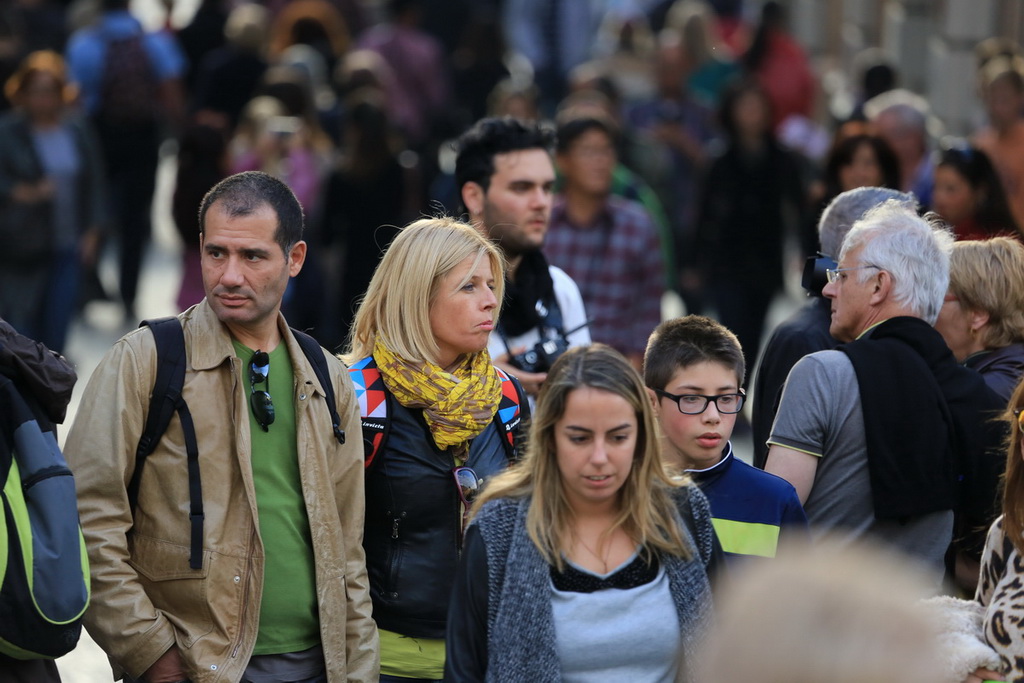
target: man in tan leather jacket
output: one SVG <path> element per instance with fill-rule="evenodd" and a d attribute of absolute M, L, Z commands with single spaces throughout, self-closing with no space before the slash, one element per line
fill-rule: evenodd
<path fill-rule="evenodd" d="M 288 187 L 264 173 L 254 172 L 230 176 L 211 191 L 201 205 L 202 267 L 206 299 L 180 315 L 188 357 L 183 395 L 195 423 L 204 511 L 201 568 L 192 569 L 189 478 L 182 425 L 176 416 L 142 470 L 135 510 L 130 508 L 127 490 L 134 473 L 136 448 L 145 423 L 157 370 L 153 332 L 143 327 L 118 340 L 91 377 L 65 449 L 76 478 L 81 518 L 92 569 L 92 605 L 85 618 L 88 631 L 110 657 L 116 679 L 123 674 L 148 683 L 196 682 L 377 681 L 378 646 L 361 543 L 364 509 L 362 450 L 357 403 L 342 364 L 325 351 L 342 426 L 349 436 L 343 445 L 335 438 L 322 386 L 279 311 L 288 279 L 298 273 L 305 259 L 301 208 Z"/>

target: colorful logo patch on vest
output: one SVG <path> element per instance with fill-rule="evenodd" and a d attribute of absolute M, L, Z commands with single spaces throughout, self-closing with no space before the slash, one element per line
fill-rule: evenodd
<path fill-rule="evenodd" d="M 519 425 L 520 402 L 515 385 L 504 371 L 498 369 L 498 373 L 502 381 L 501 387 L 502 395 L 497 412 L 499 420 L 505 426 L 506 436 L 510 443 L 514 444 L 513 430 Z"/>
<path fill-rule="evenodd" d="M 383 379 L 372 358 L 369 357 L 358 362 L 349 368 L 350 377 L 353 382 L 361 416 L 383 418 L 387 416 L 386 409 L 386 397 Z"/>

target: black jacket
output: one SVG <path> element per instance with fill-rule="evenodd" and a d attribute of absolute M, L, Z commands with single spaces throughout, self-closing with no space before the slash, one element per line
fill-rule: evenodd
<path fill-rule="evenodd" d="M 768 452 L 767 440 L 770 436 L 782 391 L 790 370 L 804 356 L 814 352 L 834 348 L 838 343 L 829 333 L 831 318 L 831 301 L 825 298 L 814 298 L 806 303 L 790 317 L 776 327 L 764 349 L 756 374 L 756 382 L 754 386 L 751 424 L 753 433 L 753 465 L 764 470 Z"/>
<path fill-rule="evenodd" d="M 25 398 L 39 406 L 48 421 L 63 423 L 77 377 L 72 365 L 61 356 L 49 350 L 42 344 L 20 334 L 8 323 L 0 318 L 0 373 L 11 379 Z"/>
<path fill-rule="evenodd" d="M 461 525 L 460 500 L 452 472 L 456 465 L 451 450 L 441 451 L 435 444 L 420 410 L 405 408 L 389 397 L 389 432 L 382 451 L 376 455 L 366 475 L 366 511 L 364 539 L 374 618 L 380 628 L 409 636 L 440 639 L 445 637 L 448 606 L 459 558 Z M 472 440 L 466 464 L 481 477 L 486 478 L 503 470 L 509 462 L 503 434 L 493 421 L 482 433 Z"/>
<path fill-rule="evenodd" d="M 750 157 L 741 152 L 737 145 L 732 144 L 712 162 L 703 181 L 699 201 L 697 241 L 692 259 L 699 261 L 711 283 L 725 280 L 774 291 L 783 285 L 783 259 L 782 248 L 787 220 L 787 204 L 798 220 L 804 205 L 800 166 L 796 157 L 774 141 L 767 141 L 761 155 Z"/>

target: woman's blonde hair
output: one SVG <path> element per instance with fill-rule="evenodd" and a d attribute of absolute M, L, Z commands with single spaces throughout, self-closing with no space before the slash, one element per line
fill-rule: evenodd
<path fill-rule="evenodd" d="M 1014 238 L 1002 236 L 984 240 L 955 241 L 950 258 L 950 290 L 959 300 L 963 309 L 983 312 L 989 315 L 988 325 L 982 330 L 984 347 L 993 349 L 1024 341 L 1024 286 L 1024 246 Z"/>
<path fill-rule="evenodd" d="M 651 403 L 639 374 L 620 353 L 602 343 L 569 349 L 553 365 L 541 389 L 533 415 L 525 457 L 522 461 L 489 482 L 474 505 L 474 514 L 489 500 L 505 497 L 531 497 L 527 520 L 527 530 L 531 539 L 548 563 L 561 570 L 565 567 L 561 552 L 570 546 L 573 512 L 567 500 L 557 460 L 555 426 L 564 414 L 570 393 L 579 388 L 588 387 L 612 393 L 625 399 L 635 411 L 638 427 L 633 466 L 620 492 L 620 511 L 608 533 L 622 527 L 639 544 L 647 560 L 654 550 L 688 559 L 693 555 L 676 520 L 676 506 L 670 491 L 687 480 L 672 480 L 662 465 Z"/>
<path fill-rule="evenodd" d="M 413 363 L 439 363 L 439 348 L 431 330 L 429 314 L 443 278 L 468 258 L 475 257 L 473 272 L 482 257 L 489 260 L 494 281 L 494 291 L 498 304 L 493 316 L 497 320 L 504 291 L 504 259 L 491 241 L 470 225 L 448 217 L 418 219 L 402 229 L 386 251 L 372 278 L 355 318 L 350 335 L 349 351 L 342 358 L 350 364 L 371 355 L 378 339 L 398 357 Z"/>

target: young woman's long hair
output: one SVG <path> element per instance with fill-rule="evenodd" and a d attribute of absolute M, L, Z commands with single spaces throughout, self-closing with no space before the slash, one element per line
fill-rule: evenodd
<path fill-rule="evenodd" d="M 835 142 L 826 160 L 823 178 L 825 185 L 825 197 L 826 203 L 843 192 L 854 188 L 842 187 L 840 176 L 841 169 L 852 165 L 857 152 L 864 146 L 870 149 L 880 170 L 882 181 L 878 186 L 896 190 L 900 190 L 900 181 L 899 162 L 888 143 L 881 136 L 863 133 L 848 136 Z"/>
<path fill-rule="evenodd" d="M 635 410 L 638 430 L 633 466 L 620 492 L 620 511 L 608 533 L 621 527 L 639 544 L 646 559 L 655 551 L 688 559 L 693 555 L 676 520 L 676 506 L 670 490 L 686 481 L 673 481 L 663 468 L 650 400 L 640 377 L 625 358 L 612 348 L 602 344 L 572 348 L 556 361 L 542 387 L 532 419 L 525 459 L 488 483 L 474 507 L 474 514 L 487 501 L 504 497 L 532 497 L 526 523 L 531 539 L 548 563 L 561 570 L 565 567 L 561 552 L 570 546 L 573 512 L 566 497 L 557 461 L 555 426 L 564 414 L 569 394 L 575 389 L 589 387 L 619 395 Z"/>
<path fill-rule="evenodd" d="M 1011 234 L 1021 237 L 1022 233 L 1012 214 L 1001 179 L 987 154 L 980 149 L 968 148 L 951 148 L 943 152 L 937 166 L 950 168 L 967 182 L 973 192 L 982 194 L 973 217 L 979 227 L 994 234 L 1000 233 Z"/>
<path fill-rule="evenodd" d="M 1018 425 L 1018 414 L 1024 407 L 1024 379 L 1017 386 L 1012 395 L 1006 417 L 1010 424 L 1010 433 L 1007 443 L 1007 458 L 1003 494 L 1003 531 L 1013 544 L 1019 554 L 1024 555 L 1024 459 L 1021 452 L 1021 444 L 1024 435 Z"/>

